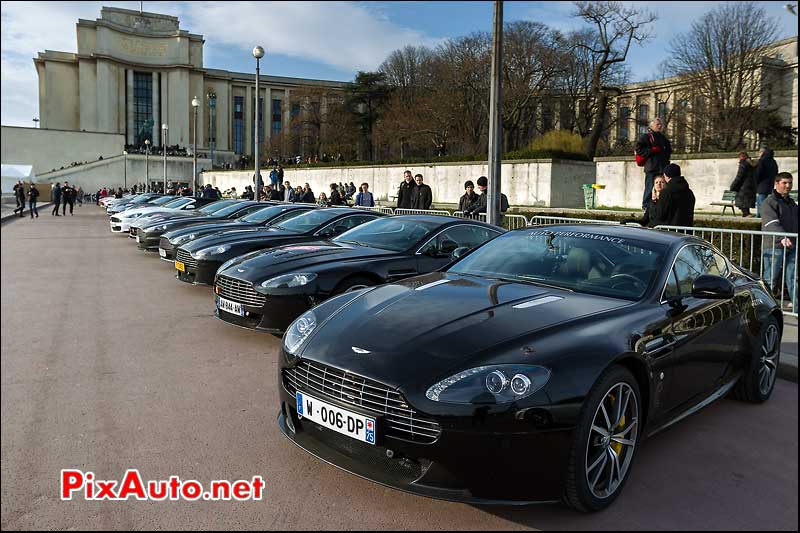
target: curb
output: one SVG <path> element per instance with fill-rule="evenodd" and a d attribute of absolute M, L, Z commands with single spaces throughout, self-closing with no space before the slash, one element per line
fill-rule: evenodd
<path fill-rule="evenodd" d="M 789 354 L 781 354 L 781 359 L 778 368 L 778 377 L 782 379 L 796 383 L 798 382 L 798 366 L 797 357 Z M 791 360 L 786 361 L 787 358 Z"/>
<path fill-rule="evenodd" d="M 25 217 L 20 217 L 19 215 L 13 213 L 7 214 L 0 217 L 0 224 L 5 224 L 19 218 L 30 218 L 29 214 L 26 213 Z M 48 202 L 48 203 L 37 205 L 37 211 L 48 208 L 52 207 L 52 202 Z M 28 208 L 26 206 L 26 211 Z"/>

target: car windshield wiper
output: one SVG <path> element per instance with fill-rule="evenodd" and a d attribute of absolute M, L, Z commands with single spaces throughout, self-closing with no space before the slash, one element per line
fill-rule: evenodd
<path fill-rule="evenodd" d="M 364 247 L 373 247 L 372 245 L 362 242 L 358 241 L 346 240 L 342 240 L 338 241 L 335 242 L 337 242 L 353 244 Z"/>

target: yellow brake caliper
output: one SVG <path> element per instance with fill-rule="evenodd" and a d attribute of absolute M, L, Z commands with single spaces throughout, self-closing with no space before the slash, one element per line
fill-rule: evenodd
<path fill-rule="evenodd" d="M 623 446 L 621 443 L 616 442 L 612 442 L 611 445 L 612 449 L 619 455 L 621 453 Z M 623 414 L 618 425 L 612 428 L 612 434 L 614 430 L 624 428 L 625 424 L 625 418 L 624 414 Z M 614 406 L 616 399 L 614 395 L 610 395 L 612 402 L 612 406 Z"/>

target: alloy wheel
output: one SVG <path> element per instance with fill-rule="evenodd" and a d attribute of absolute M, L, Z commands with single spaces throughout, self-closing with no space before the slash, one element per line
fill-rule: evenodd
<path fill-rule="evenodd" d="M 759 390 L 764 397 L 769 394 L 774 384 L 777 373 L 778 360 L 779 354 L 778 333 L 778 329 L 776 325 L 770 324 L 766 330 L 762 340 L 759 369 Z"/>
<path fill-rule="evenodd" d="M 623 482 L 630 466 L 638 439 L 638 421 L 639 413 L 636 395 L 630 385 L 621 381 L 610 388 L 597 408 L 589 434 L 589 440 L 586 452 L 585 472 L 589 490 L 596 498 L 603 499 L 612 496 Z"/>

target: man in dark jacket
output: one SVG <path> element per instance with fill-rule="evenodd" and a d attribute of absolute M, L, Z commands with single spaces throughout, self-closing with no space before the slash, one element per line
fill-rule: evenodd
<path fill-rule="evenodd" d="M 646 158 L 644 167 L 645 173 L 645 185 L 643 197 L 642 207 L 645 211 L 651 200 L 651 195 L 655 176 L 662 173 L 664 169 L 670 162 L 670 158 L 672 151 L 671 144 L 667 138 L 662 132 L 664 125 L 660 118 L 656 118 L 651 122 L 647 132 L 639 138 L 635 146 L 636 153 Z"/>
<path fill-rule="evenodd" d="M 751 208 L 755 206 L 756 192 L 755 169 L 747 153 L 743 151 L 739 153 L 739 165 L 737 174 L 729 189 L 737 193 L 736 197 L 735 204 L 742 212 L 743 217 L 749 217 Z"/>
<path fill-rule="evenodd" d="M 791 173 L 783 172 L 776 175 L 773 192 L 761 203 L 762 219 L 762 231 L 794 234 L 790 237 L 772 236 L 766 236 L 762 237 L 763 261 L 763 278 L 780 300 L 784 299 L 782 293 L 781 270 L 785 265 L 784 276 L 792 310 L 797 310 L 796 275 L 796 254 L 798 226 L 798 205 L 790 196 L 793 183 L 793 177 Z"/>
<path fill-rule="evenodd" d="M 13 191 L 15 195 L 16 203 L 16 208 L 14 211 L 15 215 L 19 210 L 19 216 L 22 217 L 24 216 L 24 212 L 26 200 L 26 193 L 24 184 L 21 180 L 13 187 Z"/>
<path fill-rule="evenodd" d="M 61 192 L 63 197 L 63 204 L 62 215 L 66 216 L 66 209 L 68 204 L 70 208 L 70 215 L 74 215 L 73 211 L 74 207 L 74 203 L 77 193 L 75 188 L 69 184 L 66 180 Z"/>
<path fill-rule="evenodd" d="M 334 183 L 330 183 L 330 195 L 328 203 L 328 206 L 336 206 L 345 205 L 340 194 L 338 185 Z"/>
<path fill-rule="evenodd" d="M 478 200 L 478 195 L 474 191 L 474 184 L 471 180 L 465 181 L 465 194 L 460 198 L 459 202 L 459 206 L 458 211 L 464 212 L 474 203 Z"/>
<path fill-rule="evenodd" d="M 39 218 L 37 206 L 38 198 L 40 194 L 37 187 L 32 183 L 28 192 L 30 213 L 32 220 L 34 217 Z"/>
<path fill-rule="evenodd" d="M 305 183 L 303 189 L 303 193 L 298 202 L 304 203 L 308 203 L 312 204 L 316 203 L 316 199 L 313 191 L 308 183 Z"/>
<path fill-rule="evenodd" d="M 59 182 L 57 182 L 52 190 L 52 196 L 54 207 L 51 213 L 51 215 L 59 216 L 59 209 L 62 197 L 62 190 L 61 186 Z"/>
<path fill-rule="evenodd" d="M 662 224 L 672 226 L 693 226 L 693 219 L 695 203 L 695 197 L 686 180 L 681 174 L 681 167 L 676 164 L 668 164 L 664 170 L 664 176 L 667 183 L 660 195 L 655 209 L 650 215 Z"/>
<path fill-rule="evenodd" d="M 415 177 L 416 186 L 412 193 L 412 209 L 429 210 L 432 203 L 432 190 L 428 185 L 423 183 L 423 178 L 422 174 L 417 174 Z"/>
<path fill-rule="evenodd" d="M 404 173 L 404 179 L 400 185 L 397 198 L 397 208 L 411 209 L 413 205 L 413 195 L 416 185 L 413 180 L 411 171 L 407 170 Z"/>
<path fill-rule="evenodd" d="M 755 172 L 756 190 L 756 199 L 755 203 L 757 212 L 757 216 L 761 216 L 760 204 L 772 193 L 776 177 L 779 171 L 777 164 L 774 158 L 774 151 L 766 146 L 761 148 Z"/>

